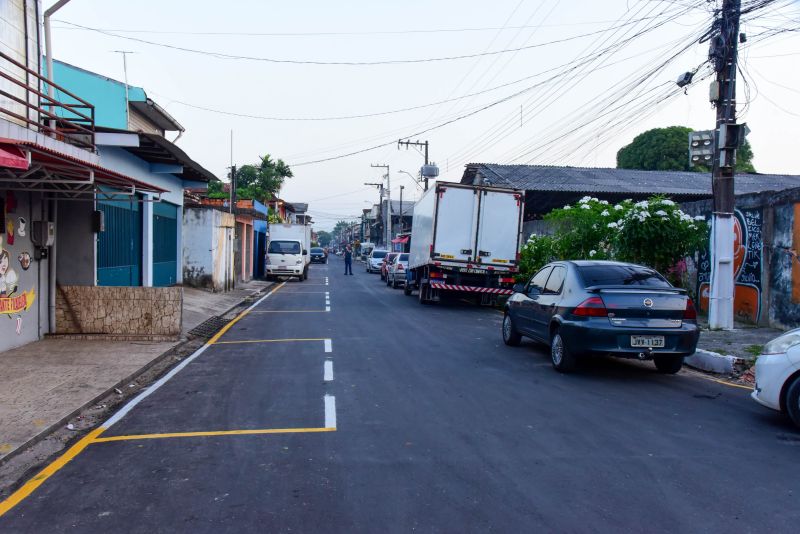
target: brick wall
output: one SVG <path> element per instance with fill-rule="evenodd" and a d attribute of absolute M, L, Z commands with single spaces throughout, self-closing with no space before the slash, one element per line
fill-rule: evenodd
<path fill-rule="evenodd" d="M 113 336 L 140 336 L 177 337 L 181 334 L 182 304 L 183 295 L 181 287 L 108 287 L 86 286 L 59 286 L 56 301 L 56 326 L 57 334 L 75 334 L 92 335 L 103 334 Z"/>

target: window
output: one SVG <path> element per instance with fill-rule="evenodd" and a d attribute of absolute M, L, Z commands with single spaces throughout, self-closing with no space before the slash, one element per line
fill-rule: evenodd
<path fill-rule="evenodd" d="M 371 254 L 372 259 L 373 258 L 380 259 L 386 256 L 387 252 L 386 251 L 378 250 L 373 250 Z"/>
<path fill-rule="evenodd" d="M 318 247 L 315 247 L 311 248 L 311 253 L 322 254 L 324 254 L 324 250 L 322 248 Z"/>
<path fill-rule="evenodd" d="M 604 264 L 579 266 L 578 270 L 584 282 L 585 287 L 609 285 L 629 286 L 672 287 L 656 270 L 636 265 Z"/>
<path fill-rule="evenodd" d="M 561 266 L 555 266 L 545 285 L 543 294 L 557 295 L 561 292 L 566 274 L 566 269 Z"/>
<path fill-rule="evenodd" d="M 403 254 L 401 254 L 400 257 L 399 261 L 403 262 L 407 262 L 409 259 L 409 254 L 405 253 Z"/>
<path fill-rule="evenodd" d="M 299 242 L 295 241 L 282 241 L 279 240 L 275 241 L 271 241 L 269 245 L 268 253 L 275 254 L 301 254 L 301 247 Z"/>
<path fill-rule="evenodd" d="M 529 295 L 534 289 L 533 293 L 537 294 L 541 293 L 552 269 L 552 267 L 546 266 L 535 275 L 534 275 L 528 285 L 527 292 Z"/>

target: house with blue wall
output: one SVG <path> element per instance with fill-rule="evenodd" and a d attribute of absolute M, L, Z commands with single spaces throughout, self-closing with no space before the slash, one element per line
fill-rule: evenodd
<path fill-rule="evenodd" d="M 127 90 L 124 83 L 61 61 L 55 61 L 53 71 L 59 85 L 95 105 L 95 145 L 102 165 L 158 189 L 160 193 L 142 191 L 135 188 L 121 189 L 107 188 L 97 195 L 95 204 L 75 203 L 64 208 L 67 213 L 59 222 L 59 230 L 76 236 L 87 232 L 93 234 L 91 239 L 81 240 L 76 237 L 74 252 L 76 261 L 59 265 L 58 277 L 60 282 L 67 285 L 130 286 L 168 286 L 182 283 L 183 274 L 182 231 L 184 188 L 206 187 L 208 182 L 218 178 L 193 160 L 175 143 L 185 130 L 180 123 L 150 98 L 142 88 L 128 85 Z M 93 228 L 86 228 L 86 220 L 93 220 Z M 168 131 L 175 136 L 171 142 L 166 137 Z M 61 111 L 63 116 L 68 117 L 70 111 Z M 63 95 L 64 100 L 69 101 L 69 95 Z"/>

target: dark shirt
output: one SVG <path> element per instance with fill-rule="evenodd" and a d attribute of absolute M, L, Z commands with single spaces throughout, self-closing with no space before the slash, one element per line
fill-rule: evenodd
<path fill-rule="evenodd" d="M 351 262 L 352 260 L 352 252 L 348 250 L 346 250 L 344 254 L 344 260 L 347 262 Z"/>

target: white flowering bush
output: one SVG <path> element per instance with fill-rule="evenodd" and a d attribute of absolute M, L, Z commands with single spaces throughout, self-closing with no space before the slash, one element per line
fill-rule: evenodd
<path fill-rule="evenodd" d="M 708 228 L 702 217 L 694 218 L 686 214 L 671 200 L 658 196 L 638 202 L 627 200 L 612 205 L 605 201 L 586 196 L 573 205 L 568 205 L 553 211 L 544 218 L 553 224 L 555 231 L 554 236 L 533 236 L 521 250 L 520 279 L 526 279 L 542 266 L 555 259 L 608 259 L 634 262 L 652 267 L 680 284 L 680 267 L 684 259 L 707 246 Z"/>
<path fill-rule="evenodd" d="M 609 259 L 610 243 L 609 239 L 613 234 L 611 224 L 619 218 L 619 213 L 607 201 L 585 196 L 574 205 L 568 205 L 552 211 L 545 219 L 554 224 L 556 230 L 554 247 L 557 256 L 564 259 L 572 257 L 581 258 Z"/>
<path fill-rule="evenodd" d="M 613 255 L 615 259 L 648 265 L 668 276 L 681 261 L 706 246 L 708 235 L 708 228 L 702 217 L 695 218 L 685 213 L 671 200 L 661 197 L 654 197 L 648 200 L 632 203 L 621 211 L 623 215 L 616 227 L 617 233 L 612 239 Z"/>

